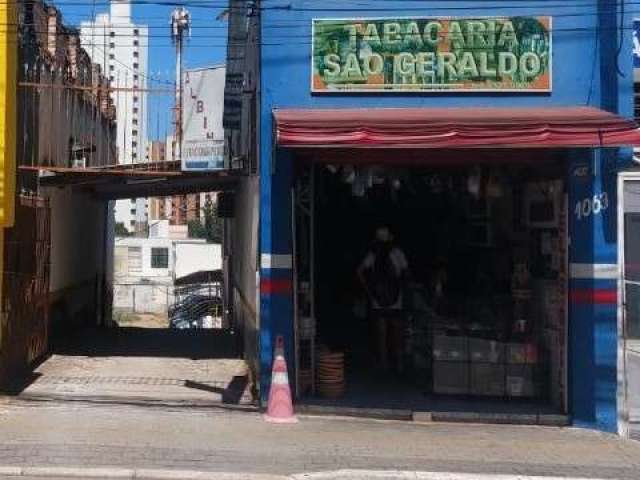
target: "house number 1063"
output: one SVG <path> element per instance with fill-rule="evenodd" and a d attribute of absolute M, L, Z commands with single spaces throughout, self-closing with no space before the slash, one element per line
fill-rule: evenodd
<path fill-rule="evenodd" d="M 606 192 L 599 194 L 581 200 L 576 203 L 574 213 L 579 221 L 592 215 L 597 215 L 608 209 L 609 205 L 609 200 Z"/>

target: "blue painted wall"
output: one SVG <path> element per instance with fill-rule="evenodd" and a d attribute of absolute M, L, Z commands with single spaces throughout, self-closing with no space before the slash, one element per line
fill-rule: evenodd
<path fill-rule="evenodd" d="M 631 117 L 633 110 L 633 87 L 631 31 L 633 16 L 640 16 L 640 9 L 628 1 L 596 0 L 592 2 L 547 0 L 525 2 L 515 1 L 482 1 L 322 0 L 262 0 L 261 99 L 261 202 L 260 247 L 262 253 L 291 254 L 290 209 L 291 161 L 286 155 L 274 152 L 272 114 L 274 108 L 384 107 L 563 106 L 590 105 Z M 553 91 L 548 94 L 359 94 L 311 95 L 310 90 L 311 62 L 311 19 L 316 18 L 335 18 L 413 16 L 510 16 L 514 15 L 551 15 L 553 19 Z M 571 408 L 577 424 L 608 430 L 615 430 L 616 407 L 615 376 L 616 320 L 615 305 L 571 304 L 570 309 L 570 370 Z M 611 181 L 618 169 L 628 164 L 631 152 L 614 150 L 597 153 L 594 164 L 589 149 L 573 154 L 573 162 L 585 162 L 598 166 L 586 180 L 571 186 L 569 208 L 582 198 L 608 189 L 612 203 L 607 213 L 579 224 L 572 220 L 571 262 L 579 263 L 616 263 L 615 193 Z M 261 295 L 261 390 L 264 401 L 268 390 L 274 336 L 281 333 L 291 339 L 292 323 L 291 294 Z M 291 271 L 262 269 L 262 278 L 291 278 Z M 587 280 L 570 284 L 571 288 L 616 288 L 613 284 L 595 285 Z"/>

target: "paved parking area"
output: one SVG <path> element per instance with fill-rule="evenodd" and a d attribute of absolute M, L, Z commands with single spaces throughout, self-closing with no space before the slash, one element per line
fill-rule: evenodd
<path fill-rule="evenodd" d="M 140 329 L 120 328 L 108 330 L 87 330 L 69 338 L 55 347 L 54 354 L 38 367 L 19 394 L 21 398 L 30 399 L 73 400 L 84 399 L 138 402 L 214 404 L 218 403 L 248 405 L 252 403 L 245 361 L 234 356 L 231 348 L 233 340 L 228 333 L 221 331 L 184 331 L 164 329 Z"/>

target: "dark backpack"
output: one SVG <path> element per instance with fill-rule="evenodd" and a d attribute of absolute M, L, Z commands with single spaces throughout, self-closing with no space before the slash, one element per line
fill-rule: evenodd
<path fill-rule="evenodd" d="M 369 287 L 373 298 L 380 307 L 387 308 L 395 305 L 400 297 L 401 289 L 401 281 L 397 274 L 389 251 L 383 253 L 379 251 L 376 255 L 373 267 L 370 276 L 370 283 Z"/>

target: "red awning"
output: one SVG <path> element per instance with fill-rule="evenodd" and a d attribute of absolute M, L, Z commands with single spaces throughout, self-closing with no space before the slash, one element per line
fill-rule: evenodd
<path fill-rule="evenodd" d="M 277 144 L 282 147 L 349 147 L 423 148 L 508 147 L 516 148 L 527 147 L 606 147 L 640 145 L 640 131 L 636 123 L 611 113 L 591 107 L 557 107 L 553 108 L 417 108 L 367 109 L 274 109 Z"/>

